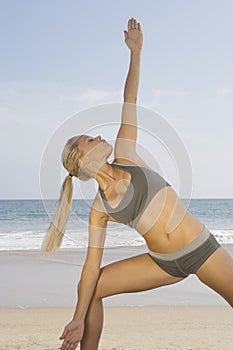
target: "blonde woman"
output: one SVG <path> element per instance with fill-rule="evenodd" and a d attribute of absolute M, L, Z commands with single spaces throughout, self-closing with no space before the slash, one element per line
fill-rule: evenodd
<path fill-rule="evenodd" d="M 53 251 L 60 246 L 69 215 L 72 199 L 72 176 L 84 181 L 92 177 L 98 182 L 99 188 L 89 214 L 89 237 L 87 255 L 78 286 L 78 301 L 72 320 L 65 328 L 60 338 L 63 342 L 61 346 L 62 350 L 74 349 L 81 343 L 81 350 L 97 350 L 103 324 L 103 310 L 102 299 L 108 296 L 123 293 L 143 291 L 179 282 L 190 274 L 194 274 L 204 283 L 222 296 L 233 307 L 233 259 L 219 244 L 205 226 L 186 209 L 169 183 L 157 173 L 150 169 L 136 152 L 137 127 L 136 108 L 140 68 L 140 60 L 143 40 L 143 36 L 140 24 L 132 17 L 128 22 L 128 31 L 124 31 L 126 45 L 130 50 L 130 65 L 125 86 L 121 125 L 117 137 L 114 149 L 114 162 L 111 164 L 107 161 L 113 150 L 111 145 L 99 136 L 95 137 L 84 135 L 74 137 L 67 142 L 62 155 L 63 164 L 69 174 L 65 179 L 63 184 L 58 208 L 43 243 L 42 251 Z M 101 262 L 107 225 L 108 221 L 120 222 L 134 228 L 138 233 L 142 235 L 148 247 L 148 253 L 143 254 L 110 264 L 101 269 Z"/>

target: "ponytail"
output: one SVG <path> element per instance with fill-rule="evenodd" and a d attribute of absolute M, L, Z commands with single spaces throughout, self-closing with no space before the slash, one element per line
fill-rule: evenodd
<path fill-rule="evenodd" d="M 67 222 L 69 217 L 72 203 L 72 196 L 73 190 L 72 177 L 70 173 L 65 179 L 62 185 L 60 196 L 54 216 L 52 221 L 48 229 L 45 237 L 42 244 L 41 251 L 44 252 L 53 252 L 60 247 L 62 242 L 66 227 Z"/>

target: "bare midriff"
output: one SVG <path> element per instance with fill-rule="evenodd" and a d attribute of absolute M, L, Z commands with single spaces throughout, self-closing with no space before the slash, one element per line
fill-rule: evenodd
<path fill-rule="evenodd" d="M 202 223 L 190 213 L 179 198 L 174 190 L 170 187 L 163 187 L 153 198 L 137 223 L 136 229 L 144 238 L 150 250 L 163 254 L 164 253 L 169 253 L 178 250 L 192 241 L 200 235 L 204 227 Z"/>

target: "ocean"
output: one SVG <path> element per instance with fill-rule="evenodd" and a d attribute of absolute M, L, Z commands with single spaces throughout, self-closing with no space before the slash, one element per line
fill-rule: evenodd
<path fill-rule="evenodd" d="M 46 201 L 38 200 L 0 200 L 0 251 L 40 249 L 42 242 L 44 236 L 52 218 L 56 202 L 51 200 Z M 233 199 L 192 199 L 188 207 L 189 211 L 201 221 L 214 235 L 220 243 L 229 244 L 233 244 Z M 87 246 L 88 234 L 88 216 L 92 200 L 73 200 L 72 209 L 62 246 L 62 248 L 71 249 L 83 248 Z M 123 246 L 128 247 L 136 246 L 145 244 L 143 238 L 133 229 L 124 225 L 110 222 L 108 225 L 105 247 L 110 248 Z"/>

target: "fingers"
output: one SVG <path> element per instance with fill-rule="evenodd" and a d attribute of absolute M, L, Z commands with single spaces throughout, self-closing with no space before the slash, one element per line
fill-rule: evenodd
<path fill-rule="evenodd" d="M 140 23 L 135 20 L 137 19 L 132 18 L 128 20 L 128 30 L 132 30 L 136 29 L 141 31 L 141 28 Z"/>
<path fill-rule="evenodd" d="M 60 350 L 74 350 L 78 347 L 78 343 L 74 344 L 65 343 L 67 344 L 63 344 L 60 348 Z"/>
<path fill-rule="evenodd" d="M 62 350 L 75 350 L 79 344 L 79 342 L 75 341 L 76 342 L 68 341 L 64 341 L 60 348 Z"/>
<path fill-rule="evenodd" d="M 68 333 L 68 329 L 65 328 L 62 334 L 59 339 L 61 340 L 65 338 Z"/>
<path fill-rule="evenodd" d="M 78 338 L 77 339 L 77 335 L 75 335 L 67 331 L 64 331 L 62 335 L 59 339 L 64 341 L 63 342 L 60 348 L 62 350 L 75 350 L 77 347 L 82 337 Z"/>

